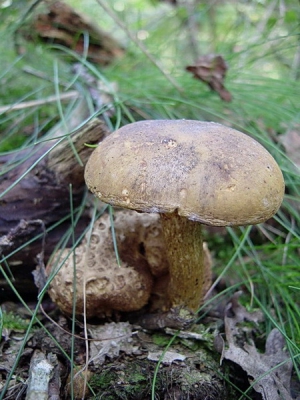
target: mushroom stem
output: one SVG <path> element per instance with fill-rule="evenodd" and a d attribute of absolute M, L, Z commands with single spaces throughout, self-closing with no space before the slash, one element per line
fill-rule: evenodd
<path fill-rule="evenodd" d="M 169 298 L 173 307 L 180 306 L 185 307 L 194 312 L 198 309 L 203 299 L 204 271 L 204 261 L 202 231 L 202 225 L 198 222 L 193 221 L 183 217 L 179 216 L 177 212 L 169 214 L 160 214 L 161 218 L 167 253 L 169 263 L 170 281 L 168 291 Z"/>

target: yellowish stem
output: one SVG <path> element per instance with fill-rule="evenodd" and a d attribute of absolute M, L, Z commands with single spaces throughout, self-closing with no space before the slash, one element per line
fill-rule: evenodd
<path fill-rule="evenodd" d="M 203 299 L 204 271 L 203 238 L 202 240 L 202 225 L 198 222 L 192 221 L 180 216 L 176 213 L 170 214 L 161 214 L 161 218 L 169 263 L 170 273 L 170 282 L 168 292 L 171 303 L 173 307 L 182 306 L 192 311 L 196 311 L 199 307 Z"/>

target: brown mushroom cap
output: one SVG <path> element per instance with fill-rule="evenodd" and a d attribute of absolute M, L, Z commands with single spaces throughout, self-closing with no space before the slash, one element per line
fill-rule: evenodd
<path fill-rule="evenodd" d="M 284 191 L 284 182 L 282 174 L 276 162 L 264 147 L 252 138 L 238 131 L 216 123 L 187 120 L 150 120 L 129 124 L 116 131 L 102 141 L 92 154 L 86 166 L 85 177 L 88 188 L 103 201 L 110 204 L 145 212 L 171 213 L 177 211 L 180 216 L 209 225 L 222 226 L 256 224 L 263 222 L 275 214 L 282 202 Z"/>

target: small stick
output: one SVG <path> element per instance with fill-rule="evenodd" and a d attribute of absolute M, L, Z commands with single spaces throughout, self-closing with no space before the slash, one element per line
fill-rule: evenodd
<path fill-rule="evenodd" d="M 0 113 L 3 113 L 16 110 L 20 110 L 28 108 L 42 105 L 55 102 L 58 100 L 60 101 L 64 101 L 72 99 L 75 99 L 79 97 L 79 93 L 76 91 L 68 91 L 70 92 L 63 93 L 58 96 L 56 95 L 52 95 L 43 99 L 29 101 L 16 104 L 9 105 L 0 107 Z"/>
<path fill-rule="evenodd" d="M 38 399 L 43 400 L 47 400 L 48 398 L 49 381 L 50 381 L 52 374 L 53 366 L 46 358 L 45 354 L 39 350 L 35 350 L 32 357 L 30 364 L 28 386 L 27 391 L 26 400 L 33 400 Z"/>

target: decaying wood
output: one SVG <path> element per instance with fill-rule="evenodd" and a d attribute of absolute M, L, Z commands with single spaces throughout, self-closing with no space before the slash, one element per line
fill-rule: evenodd
<path fill-rule="evenodd" d="M 27 29 L 22 29 L 23 36 L 29 40 L 36 41 L 36 38 L 48 43 L 61 45 L 70 49 L 83 56 L 87 51 L 87 58 L 94 63 L 102 65 L 106 65 L 112 62 L 117 57 L 124 55 L 124 50 L 120 44 L 97 25 L 97 26 L 82 15 L 81 15 L 68 5 L 61 1 L 49 0 L 42 2 L 42 7 L 37 7 L 35 14 L 30 25 Z"/>
<path fill-rule="evenodd" d="M 106 125 L 98 119 L 94 119 L 71 136 L 42 143 L 35 148 L 0 158 L 0 166 L 4 173 L 0 179 L 0 251 L 2 268 L 8 267 L 15 279 L 15 285 L 20 293 L 36 292 L 33 282 L 32 271 L 35 267 L 39 253 L 44 252 L 45 263 L 59 240 L 71 225 L 70 212 L 70 191 L 72 191 L 72 200 L 74 209 L 80 205 L 85 191 L 84 176 L 84 166 L 93 149 L 84 143 L 95 144 L 102 140 L 108 133 Z M 7 297 L 10 292 L 6 279 L 0 277 L 0 296 Z M 79 236 L 88 222 L 88 216 L 83 215 L 76 227 L 75 235 Z M 58 225 L 53 226 L 61 221 Z"/>
<path fill-rule="evenodd" d="M 33 355 L 31 360 L 29 374 L 28 386 L 27 391 L 26 400 L 48 400 L 48 388 L 54 366 L 49 362 L 44 354 L 40 351 L 36 350 Z"/>

